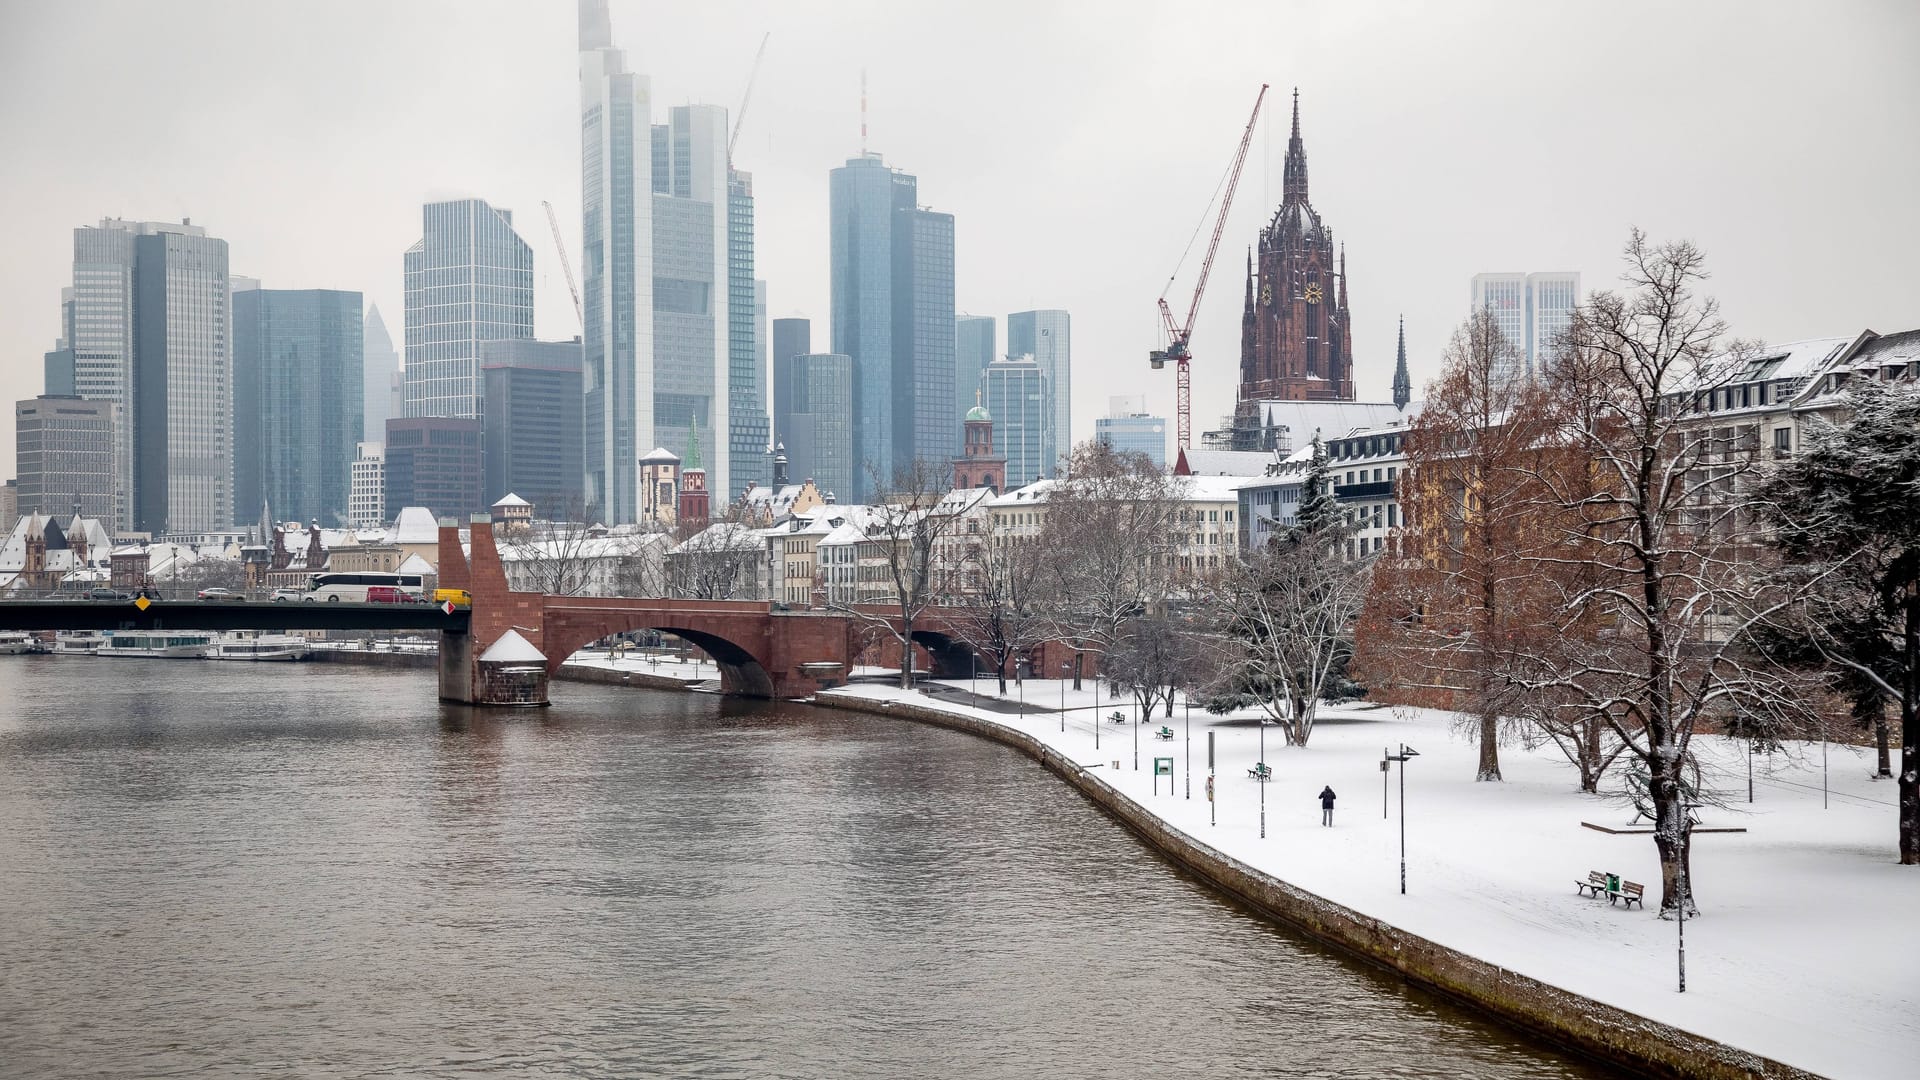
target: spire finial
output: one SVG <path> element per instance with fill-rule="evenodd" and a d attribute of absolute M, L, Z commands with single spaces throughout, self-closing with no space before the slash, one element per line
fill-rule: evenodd
<path fill-rule="evenodd" d="M 1298 102 L 1299 94 L 1297 86 L 1294 91 L 1292 127 L 1284 169 L 1283 203 L 1308 202 L 1307 167 L 1304 146 L 1300 131 L 1299 107 Z"/>
<path fill-rule="evenodd" d="M 703 469 L 700 461 L 699 448 L 698 414 L 691 418 L 688 451 L 681 472 Z"/>
<path fill-rule="evenodd" d="M 981 398 L 982 392 L 977 386 L 975 391 L 976 399 L 976 407 L 980 406 L 982 402 Z"/>
<path fill-rule="evenodd" d="M 1399 334 L 1396 369 L 1393 379 L 1392 395 L 1395 407 L 1404 411 L 1411 397 L 1411 382 L 1407 365 L 1404 330 L 1404 313 L 1399 317 Z"/>
<path fill-rule="evenodd" d="M 1300 140 L 1299 105 L 1299 91 L 1297 85 L 1293 90 L 1291 140 Z"/>

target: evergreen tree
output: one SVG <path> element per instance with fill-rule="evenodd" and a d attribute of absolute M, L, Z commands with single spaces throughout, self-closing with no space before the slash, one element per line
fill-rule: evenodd
<path fill-rule="evenodd" d="M 1340 521 L 1340 515 L 1332 487 L 1332 471 L 1322 442 L 1316 433 L 1312 441 L 1313 453 L 1312 462 L 1302 487 L 1296 526 L 1289 537 L 1296 544 L 1306 537 L 1317 536 Z"/>

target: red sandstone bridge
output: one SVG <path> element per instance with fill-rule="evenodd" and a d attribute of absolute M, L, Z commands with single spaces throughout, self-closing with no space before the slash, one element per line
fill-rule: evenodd
<path fill-rule="evenodd" d="M 467 627 L 443 629 L 439 668 L 441 698 L 478 704 L 545 704 L 547 679 L 580 647 L 615 634 L 646 629 L 677 635 L 706 652 L 718 664 L 724 693 L 758 697 L 797 697 L 812 693 L 848 671 L 871 643 L 875 622 L 836 612 L 774 610 L 769 602 L 558 596 L 510 590 L 489 520 L 470 524 L 470 557 L 462 550 L 457 526 L 444 523 L 439 530 L 439 587 L 468 590 L 474 603 Z M 954 638 L 941 612 L 931 611 L 917 620 L 913 640 L 927 651 L 935 675 L 958 676 L 969 671 L 969 650 Z"/>

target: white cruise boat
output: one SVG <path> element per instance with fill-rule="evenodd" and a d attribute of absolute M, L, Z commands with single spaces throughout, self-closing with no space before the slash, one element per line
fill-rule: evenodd
<path fill-rule="evenodd" d="M 98 631 L 57 632 L 51 651 L 54 656 L 94 656 L 104 647 L 107 641 L 106 635 Z"/>
<path fill-rule="evenodd" d="M 297 661 L 304 658 L 309 648 L 307 640 L 298 636 L 253 630 L 240 630 L 225 633 L 214 641 L 208 658 L 220 660 L 270 661 Z"/>
<path fill-rule="evenodd" d="M 40 641 L 30 633 L 9 631 L 0 633 L 0 655 L 16 655 L 40 651 Z"/>
<path fill-rule="evenodd" d="M 205 631 L 136 631 L 108 631 L 106 642 L 95 655 L 106 657 L 185 658 L 204 659 L 209 653 L 216 635 Z"/>

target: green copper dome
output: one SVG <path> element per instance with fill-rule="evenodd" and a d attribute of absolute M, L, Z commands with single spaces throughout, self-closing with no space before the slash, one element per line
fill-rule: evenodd
<path fill-rule="evenodd" d="M 991 421 L 991 417 L 987 411 L 983 406 L 977 404 L 966 413 L 965 418 L 966 421 Z"/>

